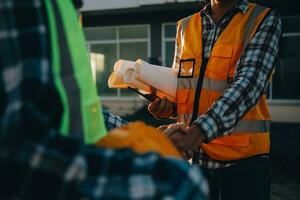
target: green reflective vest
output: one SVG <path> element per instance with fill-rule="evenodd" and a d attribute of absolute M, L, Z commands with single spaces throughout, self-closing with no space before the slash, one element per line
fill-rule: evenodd
<path fill-rule="evenodd" d="M 52 67 L 55 83 L 55 85 L 59 92 L 63 106 L 63 114 L 60 129 L 61 134 L 65 136 L 71 135 L 83 135 L 86 144 L 94 144 L 107 133 L 105 126 L 99 99 L 97 94 L 96 87 L 92 79 L 91 69 L 87 54 L 83 33 L 79 26 L 76 11 L 72 4 L 71 0 L 44 0 L 48 19 L 51 44 Z"/>

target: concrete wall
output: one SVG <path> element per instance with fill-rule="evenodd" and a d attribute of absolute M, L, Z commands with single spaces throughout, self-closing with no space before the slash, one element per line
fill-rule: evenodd
<path fill-rule="evenodd" d="M 292 123 L 299 123 L 300 125 L 300 106 L 298 102 L 296 103 L 289 103 L 285 102 L 281 103 L 275 102 L 269 102 L 270 112 L 271 112 L 272 120 L 273 122 Z"/>
<path fill-rule="evenodd" d="M 148 102 L 141 98 L 136 97 L 138 98 L 131 99 L 133 98 L 102 98 L 101 100 L 103 105 L 109 109 L 112 112 L 118 115 L 123 116 L 130 115 L 132 114 L 139 109 L 144 105 L 148 103 Z M 270 102 L 269 105 L 270 110 L 272 119 L 272 122 L 279 123 L 285 123 L 300 124 L 300 106 L 296 104 L 295 105 L 291 104 L 283 103 L 274 103 Z"/>
<path fill-rule="evenodd" d="M 107 108 L 109 111 L 117 115 L 122 116 L 131 115 L 136 111 L 140 109 L 141 107 L 147 103 L 144 99 L 138 98 L 133 98 L 135 99 L 129 98 L 116 98 L 112 99 L 106 98 L 101 98 L 101 102 L 103 106 Z"/>

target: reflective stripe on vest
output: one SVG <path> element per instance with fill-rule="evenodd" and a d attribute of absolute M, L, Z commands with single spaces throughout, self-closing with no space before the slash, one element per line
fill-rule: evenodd
<path fill-rule="evenodd" d="M 270 120 L 240 120 L 235 126 L 231 133 L 262 133 L 269 132 L 270 130 Z M 192 118 L 192 114 L 179 114 L 178 118 L 181 118 L 185 119 L 182 121 L 188 121 Z"/>
<path fill-rule="evenodd" d="M 209 90 L 218 92 L 222 92 L 229 87 L 229 83 L 225 80 L 214 80 L 207 77 L 204 77 L 202 88 Z M 179 83 L 178 84 L 178 89 L 194 89 L 196 86 L 198 77 L 192 77 L 194 78 L 186 79 L 181 79 Z"/>
<path fill-rule="evenodd" d="M 191 16 L 190 16 L 188 17 L 187 17 L 182 20 L 181 29 L 181 36 L 183 39 L 185 31 L 188 24 L 191 19 Z"/>
<path fill-rule="evenodd" d="M 230 85 L 227 80 L 217 80 L 211 79 L 207 77 L 204 77 L 202 88 L 212 91 L 221 93 L 222 92 L 227 89 Z M 194 89 L 196 86 L 198 77 L 191 77 L 193 78 L 185 79 L 179 79 L 178 85 L 177 88 L 180 89 Z M 266 88 L 264 92 L 264 94 L 267 94 L 268 90 L 268 88 Z"/>
<path fill-rule="evenodd" d="M 243 44 L 243 48 L 244 50 L 249 43 L 252 36 L 251 34 L 255 28 L 255 23 L 256 19 L 265 9 L 266 8 L 259 5 L 256 5 L 246 25 L 244 36 Z"/>
<path fill-rule="evenodd" d="M 92 80 L 91 68 L 87 56 L 83 34 L 79 27 L 76 12 L 71 1 L 69 0 L 47 0 L 45 3 L 49 25 L 49 30 L 51 41 L 51 51 L 53 71 L 55 85 L 60 95 L 63 106 L 63 113 L 60 130 L 61 134 L 65 136 L 72 134 L 79 135 L 83 135 L 85 143 L 90 144 L 96 143 L 101 138 L 106 135 L 106 130 L 100 104 L 95 85 Z"/>
<path fill-rule="evenodd" d="M 202 86 L 201 99 L 199 106 L 199 114 L 207 112 L 209 108 L 227 88 L 229 88 L 231 83 L 229 78 L 232 78 L 238 59 L 253 36 L 269 9 L 250 3 L 247 11 L 244 15 L 241 11 L 235 15 L 220 36 L 214 45 L 204 78 Z M 265 98 L 262 98 L 259 103 L 252 108 L 235 126 L 229 136 L 219 137 L 209 143 L 204 145 L 203 148 L 212 158 L 220 160 L 231 160 L 238 159 L 261 153 L 267 153 L 269 150 L 269 130 L 270 118 L 268 109 L 266 106 Z M 181 51 L 178 55 L 179 60 L 195 59 L 197 69 L 190 70 L 186 65 L 184 71 L 197 71 L 192 78 L 181 77 L 178 79 L 177 92 L 177 103 L 178 121 L 189 124 L 192 118 L 194 97 L 198 78 L 199 66 L 201 65 L 202 47 L 201 35 L 202 27 L 198 27 L 197 20 L 201 22 L 201 15 L 198 13 L 180 21 L 178 24 L 181 29 L 177 29 L 181 33 L 176 35 L 183 38 L 178 38 L 177 41 Z M 228 156 L 224 156 L 224 152 L 228 152 Z M 238 146 L 234 144 L 242 144 L 244 145 Z M 218 153 L 218 149 L 223 152 Z M 199 34 L 199 37 L 193 37 Z M 177 64 L 172 66 L 178 67 Z"/>

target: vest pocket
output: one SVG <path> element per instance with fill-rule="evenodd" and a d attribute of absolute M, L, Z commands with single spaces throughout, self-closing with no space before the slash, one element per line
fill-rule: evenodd
<path fill-rule="evenodd" d="M 206 72 L 206 76 L 213 79 L 218 80 L 227 80 L 228 77 L 229 79 L 229 73 L 232 55 L 233 51 L 233 47 L 232 45 L 222 44 L 216 44 L 211 53 L 210 59 L 209 59 Z"/>

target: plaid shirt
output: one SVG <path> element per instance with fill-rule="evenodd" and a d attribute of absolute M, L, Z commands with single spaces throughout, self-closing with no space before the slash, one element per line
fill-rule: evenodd
<path fill-rule="evenodd" d="M 108 131 L 112 130 L 112 129 L 120 127 L 127 124 L 128 122 L 121 118 L 122 117 L 117 116 L 112 113 L 108 111 L 104 108 L 102 108 L 104 118 L 106 127 Z"/>
<path fill-rule="evenodd" d="M 129 149 L 104 149 L 83 145 L 80 138 L 64 137 L 57 133 L 59 125 L 62 108 L 59 96 L 55 88 L 52 73 L 49 38 L 45 8 L 42 0 L 0 0 L 0 7 L 0 141 L 0 199 L 111 199 L 115 198 L 130 199 L 155 199 L 159 198 L 182 199 L 205 199 L 207 194 L 207 185 L 197 167 L 191 167 L 183 161 L 171 158 L 163 158 L 154 153 L 138 154 Z M 115 116 L 108 114 L 110 119 L 106 120 L 118 126 L 124 122 Z"/>
<path fill-rule="evenodd" d="M 277 11 L 271 10 L 265 18 L 238 61 L 236 73 L 234 77 L 234 81 L 230 88 L 226 90 L 220 98 L 212 105 L 207 113 L 199 117 L 194 123 L 206 134 L 206 138 L 210 141 L 217 137 L 228 135 L 231 131 L 236 123 L 238 121 L 257 103 L 261 97 L 274 67 L 276 55 L 278 51 L 281 34 L 281 19 Z M 212 50 L 213 46 L 223 31 L 236 13 L 241 12 L 245 13 L 248 8 L 248 0 L 241 0 L 233 9 L 228 12 L 215 24 L 210 15 L 210 5 L 207 5 L 200 13 L 202 17 L 203 41 L 204 56 L 208 58 Z M 200 165 L 215 169 L 229 165 L 229 164 L 211 160 L 207 160 L 207 156 L 204 156 L 202 149 L 199 156 Z"/>
<path fill-rule="evenodd" d="M 207 185 L 197 167 L 193 166 L 191 167 L 183 161 L 171 158 L 165 159 L 154 153 L 150 153 L 138 155 L 134 153 L 131 149 L 123 149 L 119 150 L 109 149 L 100 149 L 95 147 L 82 145 L 77 138 L 63 138 L 54 133 L 41 142 L 24 141 L 12 144 L 0 141 L 0 199 L 69 199 L 158 199 L 162 198 L 171 199 L 206 199 L 207 189 Z"/>

